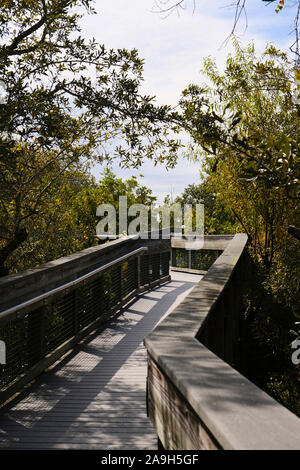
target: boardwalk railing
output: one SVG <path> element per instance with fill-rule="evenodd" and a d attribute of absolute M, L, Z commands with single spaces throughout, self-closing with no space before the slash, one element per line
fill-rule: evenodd
<path fill-rule="evenodd" d="M 222 253 L 222 252 L 226 247 L 228 243 L 233 237 L 232 235 L 211 235 L 200 237 L 204 246 L 200 249 L 190 249 L 191 242 L 187 239 L 182 238 L 180 239 L 172 238 L 171 261 L 172 270 L 200 274 L 205 274 L 207 270 Z"/>
<path fill-rule="evenodd" d="M 6 351 L 6 364 L 0 364 L 0 404 L 3 403 L 49 366 L 55 362 L 84 337 L 108 320 L 136 295 L 170 279 L 169 274 L 170 240 L 136 240 L 128 236 L 119 240 L 85 250 L 75 254 L 46 264 L 20 274 L 7 276 L 0 279 L 0 340 Z"/>
<path fill-rule="evenodd" d="M 149 415 L 154 425 L 163 448 L 171 450 L 189 449 L 300 449 L 300 420 L 290 412 L 239 373 L 235 368 L 239 366 L 240 354 L 240 322 L 242 306 L 243 282 L 247 281 L 246 235 L 238 234 L 233 237 L 205 237 L 204 248 L 223 252 L 209 268 L 201 280 L 185 298 L 153 331 L 145 340 L 148 357 L 147 402 Z M 190 270 L 196 267 L 191 264 L 191 256 L 177 251 L 186 249 L 184 240 L 172 240 L 172 265 L 178 268 Z"/>

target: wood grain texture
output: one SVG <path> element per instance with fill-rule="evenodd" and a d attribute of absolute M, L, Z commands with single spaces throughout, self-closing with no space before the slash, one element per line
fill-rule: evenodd
<path fill-rule="evenodd" d="M 166 377 L 152 358 L 148 354 L 148 377 L 147 381 L 148 393 L 148 408 L 149 416 L 157 431 L 159 439 L 166 450 L 217 450 L 221 448 L 204 424 L 199 418 L 195 412 L 188 404 L 181 394 Z"/>

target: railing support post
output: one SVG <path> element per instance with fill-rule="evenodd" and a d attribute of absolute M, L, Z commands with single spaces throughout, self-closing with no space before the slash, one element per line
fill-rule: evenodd
<path fill-rule="evenodd" d="M 141 281 L 141 260 L 139 255 L 136 260 L 136 275 L 137 289 L 138 293 L 140 291 Z"/>
<path fill-rule="evenodd" d="M 29 362 L 35 363 L 41 360 L 45 355 L 45 312 L 43 306 L 37 310 L 34 311 L 29 314 L 28 327 L 28 342 Z"/>
<path fill-rule="evenodd" d="M 176 267 L 176 248 L 171 248 L 171 265 L 172 267 Z"/>
<path fill-rule="evenodd" d="M 119 291 L 120 293 L 119 300 L 122 305 L 123 297 L 123 290 L 122 267 L 123 266 L 121 263 L 118 269 L 119 281 Z"/>
<path fill-rule="evenodd" d="M 78 313 L 79 306 L 78 291 L 79 290 L 75 289 L 74 294 L 74 335 L 76 336 L 79 330 Z"/>

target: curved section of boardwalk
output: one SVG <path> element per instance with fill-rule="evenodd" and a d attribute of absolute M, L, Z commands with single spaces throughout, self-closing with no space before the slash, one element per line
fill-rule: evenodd
<path fill-rule="evenodd" d="M 200 276 L 175 272 L 172 276 L 172 280 L 166 284 L 142 295 L 128 306 L 107 328 L 80 345 L 67 357 L 38 379 L 33 386 L 3 409 L 0 414 L 0 449 L 118 449 L 156 449 L 157 441 L 155 432 L 146 414 L 146 376 L 147 372 L 146 353 L 143 344 L 143 339 L 165 315 L 169 313 L 188 293 L 195 283 L 200 280 Z"/>

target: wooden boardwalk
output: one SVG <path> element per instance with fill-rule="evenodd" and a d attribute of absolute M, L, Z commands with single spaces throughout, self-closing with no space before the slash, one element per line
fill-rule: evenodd
<path fill-rule="evenodd" d="M 143 344 L 143 339 L 165 315 L 169 313 L 185 296 L 201 277 L 196 275 L 176 272 L 172 274 L 172 281 L 164 285 L 142 295 L 134 301 L 103 331 L 92 336 L 85 342 L 76 347 L 74 351 L 39 377 L 30 388 L 1 410 L 0 415 L 0 449 L 114 449 L 118 450 L 131 449 L 151 450 L 157 448 L 156 434 L 146 414 L 146 376 L 147 372 L 146 353 Z"/>

